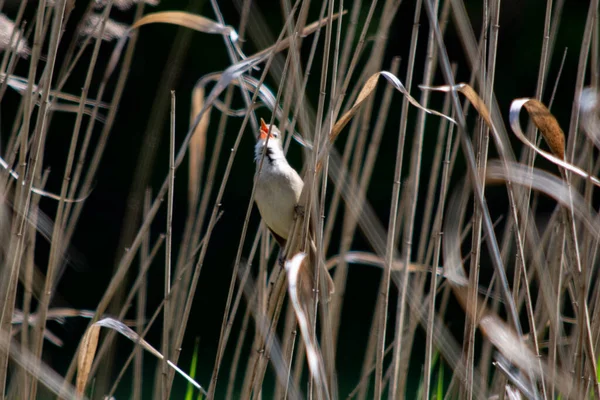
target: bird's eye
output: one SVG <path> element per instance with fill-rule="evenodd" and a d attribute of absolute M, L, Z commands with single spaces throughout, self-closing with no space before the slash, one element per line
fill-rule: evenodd
<path fill-rule="evenodd" d="M 272 132 L 272 134 L 271 134 L 273 138 L 278 138 L 279 136 L 280 135 L 276 132 Z"/>

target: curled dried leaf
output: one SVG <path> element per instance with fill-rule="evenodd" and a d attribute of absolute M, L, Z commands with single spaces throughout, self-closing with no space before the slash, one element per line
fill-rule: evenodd
<path fill-rule="evenodd" d="M 329 269 L 333 268 L 343 260 L 345 262 L 351 264 L 361 264 L 373 266 L 381 268 L 385 268 L 385 259 L 373 253 L 355 251 L 345 252 L 343 256 L 335 256 L 326 261 L 326 268 Z M 425 272 L 432 272 L 432 268 L 423 264 L 410 263 L 408 267 L 408 272 L 414 273 Z M 393 261 L 392 268 L 393 271 L 404 271 L 404 262 L 398 259 Z M 438 275 L 443 275 L 443 268 L 437 268 L 436 271 Z"/>
<path fill-rule="evenodd" d="M 235 30 L 230 26 L 226 26 L 202 16 L 186 12 L 176 11 L 167 11 L 163 12 L 159 12 L 146 15 L 131 26 L 130 31 L 144 25 L 155 23 L 166 23 L 186 27 L 200 32 L 218 34 L 229 36 L 233 42 L 237 41 L 238 36 Z"/>
<path fill-rule="evenodd" d="M 432 87 L 430 86 L 420 85 L 419 87 L 423 90 L 428 90 L 444 92 L 449 92 L 456 91 L 463 94 L 469 101 L 484 120 L 489 127 L 493 130 L 493 125 L 490 112 L 489 111 L 483 100 L 471 86 L 465 83 L 460 83 L 453 86 L 445 85 Z"/>
<path fill-rule="evenodd" d="M 230 84 L 235 85 L 241 88 L 243 87 L 248 91 L 253 92 L 258 89 L 258 97 L 261 101 L 253 105 L 253 110 L 261 106 L 266 106 L 271 112 L 275 113 L 276 117 L 281 120 L 284 118 L 283 111 L 276 101 L 276 97 L 265 83 L 259 85 L 260 81 L 253 77 L 245 75 L 243 80 L 236 78 L 231 80 Z M 211 104 L 220 111 L 229 115 L 242 117 L 247 113 L 246 109 L 236 110 L 231 110 L 218 100 L 214 99 Z M 221 73 L 212 73 L 202 77 L 197 83 L 195 87 L 204 87 L 210 82 L 220 80 L 223 74 Z M 291 136 L 303 146 L 312 149 L 312 144 L 308 143 L 297 131 L 293 131 Z M 258 132 L 252 132 L 257 138 Z M 286 126 L 291 126 L 291 123 Z"/>
<path fill-rule="evenodd" d="M 525 98 L 512 101 L 509 115 L 509 119 L 511 127 L 518 139 L 531 148 L 537 153 L 548 160 L 559 166 L 588 180 L 596 186 L 600 186 L 600 180 L 592 176 L 582 169 L 563 160 L 563 158 L 549 153 L 539 148 L 528 140 L 521 127 L 519 117 L 520 112 L 525 103 L 526 103 L 532 99 Z"/>
<path fill-rule="evenodd" d="M 515 162 L 510 162 L 502 164 L 493 160 L 488 163 L 486 174 L 487 182 L 510 181 L 515 184 L 527 186 L 547 195 L 555 200 L 563 206 L 571 210 L 575 216 L 579 218 L 584 225 L 594 237 L 600 239 L 600 216 L 591 209 L 589 205 L 579 193 L 570 189 L 567 183 L 561 178 L 539 169 L 533 169 Z"/>
<path fill-rule="evenodd" d="M 79 350 L 78 359 L 78 367 L 81 366 L 78 373 L 77 384 L 77 391 L 80 387 L 80 373 L 83 389 L 84 389 L 88 376 L 82 374 L 89 374 L 89 368 L 86 370 L 87 363 L 90 362 L 90 369 L 97 346 L 97 337 L 100 326 L 111 329 L 126 337 L 135 343 L 139 343 L 140 346 L 161 360 L 164 360 L 164 356 L 134 331 L 123 322 L 110 318 L 105 318 L 96 322 L 88 328 L 85 335 Z M 169 360 L 166 360 L 167 364 L 203 393 L 206 395 L 206 392 L 203 387 Z"/>
<path fill-rule="evenodd" d="M 301 335 L 305 345 L 308 364 L 311 375 L 315 381 L 317 390 L 323 390 L 326 394 L 329 393 L 323 360 L 319 349 L 311 328 L 309 317 L 308 308 L 310 308 L 310 302 L 306 303 L 302 298 L 300 286 L 300 279 L 301 271 L 306 255 L 305 253 L 298 253 L 285 263 L 285 267 L 287 272 L 288 291 L 298 322 L 301 331 Z"/>
<path fill-rule="evenodd" d="M 127 30 L 120 38 L 115 47 L 111 56 L 106 70 L 104 79 L 107 80 L 115 69 L 129 35 L 134 30 L 145 25 L 155 23 L 166 23 L 186 27 L 201 32 L 215 34 L 220 34 L 229 37 L 232 42 L 237 43 L 238 37 L 237 33 L 231 26 L 226 26 L 202 16 L 186 12 L 174 11 L 161 12 L 149 14 L 140 19 Z M 246 57 L 242 54 L 238 54 L 243 58 Z"/>
<path fill-rule="evenodd" d="M 100 327 L 94 324 L 87 329 L 83 337 L 77 359 L 78 370 L 77 374 L 76 389 L 78 394 L 83 395 L 90 371 L 92 367 L 94 358 L 98 343 Z"/>
<path fill-rule="evenodd" d="M 529 99 L 522 104 L 528 112 L 532 120 L 539 130 L 553 153 L 559 158 L 564 159 L 565 145 L 565 140 L 564 133 L 560 127 L 557 120 L 550 112 L 544 104 L 535 99 Z"/>
<path fill-rule="evenodd" d="M 337 120 L 329 134 L 329 145 L 324 148 L 319 157 L 319 160 L 327 153 L 330 147 L 334 142 L 342 130 L 354 116 L 358 111 L 366 99 L 374 92 L 380 76 L 384 77 L 390 83 L 399 91 L 403 94 L 412 105 L 427 113 L 439 116 L 455 123 L 453 119 L 439 112 L 427 108 L 423 106 L 415 99 L 411 96 L 402 83 L 395 75 L 387 71 L 381 71 L 372 75 L 366 82 L 359 93 L 355 102 L 349 110 Z M 320 161 L 316 168 L 320 170 Z"/>

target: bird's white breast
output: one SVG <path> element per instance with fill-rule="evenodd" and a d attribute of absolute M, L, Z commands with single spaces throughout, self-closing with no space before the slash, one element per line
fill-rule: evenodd
<path fill-rule="evenodd" d="M 295 208 L 298 202 L 303 186 L 303 182 L 301 178 L 298 174 L 288 163 L 283 160 L 272 164 L 265 160 L 258 178 L 255 194 L 255 201 L 262 217 L 269 228 L 282 238 L 287 239 L 293 223 Z"/>

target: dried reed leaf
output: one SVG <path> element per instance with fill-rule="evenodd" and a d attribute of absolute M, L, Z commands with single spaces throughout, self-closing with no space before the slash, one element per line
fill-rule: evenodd
<path fill-rule="evenodd" d="M 187 12 L 175 11 L 164 11 L 166 12 L 161 12 L 149 14 L 140 19 L 130 27 L 129 31 L 140 27 L 144 25 L 155 23 L 166 23 L 186 27 L 200 32 L 217 34 L 221 34 L 230 37 L 233 42 L 237 41 L 238 37 L 236 31 L 230 26 L 226 26 L 202 16 Z"/>
<path fill-rule="evenodd" d="M 556 119 L 545 106 L 544 104 L 534 99 L 528 98 L 514 100 L 511 104 L 509 119 L 511 127 L 518 139 L 531 148 L 540 155 L 550 161 L 590 181 L 597 186 L 600 186 L 600 180 L 591 176 L 586 172 L 580 168 L 564 161 L 565 143 L 564 134 Z M 419 86 L 424 90 L 432 90 L 445 92 L 449 92 L 455 90 L 463 94 L 471 103 L 485 121 L 492 131 L 495 131 L 489 111 L 480 97 L 468 84 L 461 83 L 451 87 L 447 85 L 434 87 L 424 86 Z M 538 128 L 554 154 L 551 154 L 539 148 L 528 140 L 523 131 L 520 125 L 519 115 L 522 107 L 525 107 L 534 123 Z"/>
<path fill-rule="evenodd" d="M 535 125 L 536 125 L 553 153 L 561 159 L 564 159 L 565 143 L 564 133 L 560 127 L 557 120 L 550 112 L 544 104 L 535 99 L 529 99 L 522 104 L 528 112 Z"/>
<path fill-rule="evenodd" d="M 305 253 L 298 253 L 285 263 L 285 267 L 287 272 L 288 291 L 297 319 L 301 331 L 301 335 L 305 345 L 307 359 L 310 372 L 315 382 L 315 390 L 323 390 L 326 398 L 329 398 L 329 391 L 325 371 L 323 359 L 312 331 L 308 311 L 311 306 L 310 298 L 304 299 L 302 295 L 302 290 L 300 287 L 300 277 L 306 255 Z"/>
<path fill-rule="evenodd" d="M 512 329 L 501 319 L 487 308 L 483 300 L 479 300 L 477 309 L 468 305 L 469 297 L 470 296 L 468 287 L 452 285 L 453 292 L 466 313 L 471 313 L 470 317 L 477 323 L 481 331 L 490 342 L 514 365 L 521 369 L 526 376 L 533 372 L 532 378 L 539 379 L 543 376 L 547 378 L 553 378 L 557 389 L 565 394 L 570 393 L 573 383 L 570 375 L 562 371 L 557 371 L 554 376 L 546 362 L 540 360 L 524 341 L 523 339 L 518 337 Z"/>
<path fill-rule="evenodd" d="M 258 88 L 258 98 L 268 107 L 270 111 L 275 112 L 278 117 L 282 117 L 282 110 L 276 103 L 276 98 L 272 91 L 264 83 L 259 85 L 260 81 L 252 76 L 245 76 L 243 80 L 234 79 L 229 83 L 253 92 Z M 199 79 L 196 84 L 194 90 L 205 88 L 208 83 L 215 81 L 219 81 L 224 73 L 212 73 L 204 76 Z M 220 110 L 224 106 L 221 102 L 218 109 Z M 217 107 L 217 100 L 213 104 Z M 245 115 L 245 112 L 241 114 L 241 116 Z"/>
<path fill-rule="evenodd" d="M 444 232 L 442 244 L 444 267 L 444 275 L 451 285 L 462 287 L 468 285 L 468 279 L 465 271 L 461 254 L 462 244 L 461 234 L 462 228 L 461 223 L 463 222 L 471 192 L 464 189 L 464 180 L 459 186 L 458 190 L 455 190 L 448 200 L 444 217 Z"/>
<path fill-rule="evenodd" d="M 206 145 L 206 135 L 209 123 L 210 109 L 207 109 L 203 115 L 199 123 L 196 125 L 190 141 L 189 152 L 190 156 L 189 163 L 188 201 L 190 206 L 196 203 L 199 193 L 199 188 L 205 155 Z M 195 86 L 192 95 L 192 102 L 190 120 L 190 124 L 193 124 L 196 116 L 200 113 L 204 106 L 204 98 L 205 92 L 203 87 Z"/>
<path fill-rule="evenodd" d="M 217 22 L 201 16 L 186 12 L 174 11 L 166 11 L 146 15 L 131 26 L 119 40 L 114 48 L 105 72 L 104 80 L 107 80 L 115 69 L 126 42 L 130 34 L 133 30 L 145 25 L 155 23 L 167 23 L 185 27 L 196 30 L 200 32 L 215 34 L 221 34 L 229 37 L 232 42 L 236 43 L 238 38 L 236 31 L 231 26 L 225 26 Z"/>
<path fill-rule="evenodd" d="M 561 167 L 588 180 L 597 186 L 600 186 L 600 180 L 590 175 L 582 169 L 574 165 L 563 160 L 563 158 L 549 153 L 539 148 L 528 140 L 521 127 L 519 118 L 520 112 L 524 104 L 532 100 L 528 98 L 514 100 L 513 103 L 512 101 L 509 115 L 509 119 L 511 127 L 518 139 L 531 148 L 537 153 L 548 160 Z"/>
<path fill-rule="evenodd" d="M 573 211 L 574 215 L 578 218 L 595 238 L 600 239 L 600 216 L 593 210 L 582 196 L 578 192 L 571 190 L 566 182 L 561 178 L 539 169 L 533 168 L 513 162 L 506 162 L 502 164 L 498 161 L 492 159 L 488 164 L 486 172 L 486 183 L 491 183 L 502 182 L 508 180 L 516 184 L 523 185 L 545 194 L 554 199 L 564 207 Z"/>
<path fill-rule="evenodd" d="M 463 94 L 469 101 L 491 129 L 494 130 L 490 112 L 484 102 L 473 88 L 469 85 L 465 83 L 459 83 L 452 87 L 448 85 L 436 86 L 430 86 L 420 85 L 419 87 L 423 90 L 439 91 L 448 93 L 449 92 L 456 91 Z"/>
<path fill-rule="evenodd" d="M 253 110 L 258 108 L 263 105 L 267 107 L 280 120 L 284 119 L 283 111 L 276 102 L 276 98 L 272 91 L 264 83 L 259 85 L 260 81 L 252 76 L 245 76 L 243 80 L 236 78 L 229 83 L 252 92 L 259 90 L 257 95 L 260 101 L 252 105 Z M 246 113 L 246 109 L 232 110 L 228 108 L 221 102 L 215 99 L 211 104 L 220 111 L 232 116 L 244 117 Z M 222 78 L 223 73 L 212 73 L 202 77 L 196 84 L 196 87 L 204 87 L 210 82 L 217 81 Z M 305 147 L 312 148 L 311 144 L 306 142 L 298 132 L 295 131 L 291 134 L 296 141 Z M 257 137 L 258 131 L 252 133 Z M 291 123 L 286 126 L 291 126 Z"/>
<path fill-rule="evenodd" d="M 410 95 L 400 80 L 393 74 L 387 71 L 381 71 L 372 75 L 363 86 L 354 104 L 334 125 L 329 135 L 329 146 L 324 149 L 324 152 L 328 150 L 342 130 L 358 111 L 360 107 L 369 96 L 375 91 L 376 85 L 380 76 L 384 77 L 390 83 L 399 91 L 403 94 L 412 105 L 427 113 L 439 116 L 446 119 L 451 122 L 456 123 L 453 119 L 439 112 L 427 108 L 423 106 L 415 99 Z"/>
<path fill-rule="evenodd" d="M 77 362 L 78 368 L 76 384 L 76 389 L 78 394 L 83 395 L 85 390 L 85 388 L 93 362 L 98 343 L 100 328 L 101 327 L 94 324 L 87 329 L 82 339 Z"/>
<path fill-rule="evenodd" d="M 341 256 L 338 255 L 327 260 L 325 264 L 327 269 L 331 269 L 338 265 L 342 260 L 349 264 L 363 264 L 381 268 L 385 268 L 385 259 L 373 253 L 354 251 L 350 251 Z M 432 272 L 432 268 L 426 265 L 413 263 L 410 263 L 408 267 L 408 272 L 415 273 L 420 273 L 424 272 L 428 273 Z M 392 265 L 392 271 L 404 271 L 404 263 L 400 260 L 395 260 Z M 438 275 L 443 275 L 443 268 L 437 268 L 436 270 Z"/>
<path fill-rule="evenodd" d="M 152 23 L 174 23 L 207 33 L 220 33 L 229 36 L 234 43 L 237 43 L 237 33 L 230 27 L 224 26 L 206 18 L 193 14 L 181 12 L 163 12 L 148 15 L 141 19 L 128 30 L 128 34 L 120 38 L 111 56 L 106 70 L 104 79 L 107 80 L 115 69 L 126 41 L 131 31 L 142 25 Z M 238 50 L 242 59 L 241 61 L 228 67 L 221 75 L 218 79 L 217 85 L 213 89 L 205 102 L 206 107 L 211 106 L 225 88 L 234 80 L 250 69 L 257 67 L 257 65 L 265 61 L 272 53 L 281 51 L 289 47 L 291 42 L 290 37 L 282 40 L 277 44 L 269 47 L 261 51 L 250 57 L 246 57 Z M 314 32 L 319 28 L 329 22 L 331 18 L 325 18 L 306 26 L 298 35 L 305 36 Z M 332 16 L 331 21 L 336 19 L 341 15 L 337 13 Z M 342 15 L 347 12 L 343 10 Z"/>
<path fill-rule="evenodd" d="M 82 374 L 81 380 L 83 381 L 82 385 L 85 386 L 85 381 L 87 381 L 87 374 L 84 379 L 83 373 L 89 374 L 89 368 L 86 373 L 87 362 L 90 362 L 90 369 L 97 346 L 97 334 L 91 330 L 94 328 L 98 329 L 101 327 L 112 329 L 136 343 L 159 359 L 164 361 L 164 356 L 124 323 L 108 317 L 98 321 L 88 328 L 83 340 L 82 345 L 79 350 L 78 361 L 78 367 L 82 366 L 84 369 L 79 369 L 77 381 L 77 388 L 80 389 L 80 379 L 79 375 Z M 167 364 L 203 393 L 206 395 L 204 388 L 196 382 L 187 374 L 170 361 L 166 360 Z M 89 340 L 87 336 L 89 332 Z"/>
<path fill-rule="evenodd" d="M 341 16 L 346 14 L 348 10 L 344 10 L 340 13 L 334 13 L 331 17 L 331 21 L 329 17 L 324 18 L 305 26 L 301 31 L 296 34 L 300 37 L 305 37 L 315 32 L 329 22 L 335 20 Z M 265 53 L 278 52 L 287 49 L 290 45 L 291 41 L 292 40 L 288 37 L 279 42 L 279 43 L 264 49 L 254 55 L 253 57 L 261 56 Z"/>

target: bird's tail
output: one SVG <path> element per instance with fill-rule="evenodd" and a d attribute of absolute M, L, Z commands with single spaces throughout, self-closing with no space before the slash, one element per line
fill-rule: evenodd
<path fill-rule="evenodd" d="M 308 253 L 308 257 L 304 259 L 302 267 L 302 285 L 302 289 L 307 299 L 313 298 L 315 290 L 318 293 L 319 301 L 326 303 L 330 301 L 331 297 L 335 291 L 335 286 L 332 278 L 323 261 L 321 260 L 317 261 L 317 253 L 315 244 L 312 239 L 310 242 L 310 249 Z M 315 265 L 319 265 L 319 272 L 318 276 L 319 280 L 319 285 L 315 286 Z"/>

